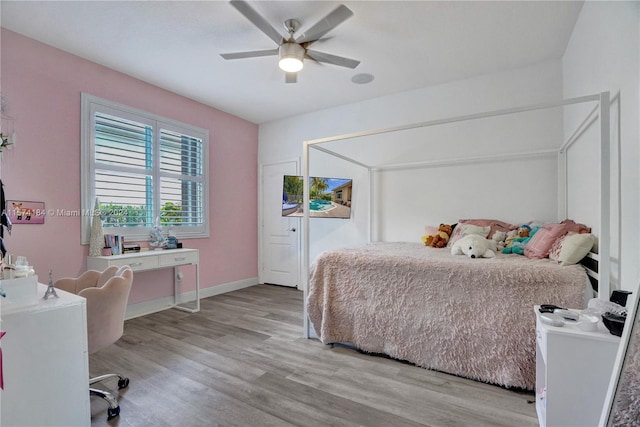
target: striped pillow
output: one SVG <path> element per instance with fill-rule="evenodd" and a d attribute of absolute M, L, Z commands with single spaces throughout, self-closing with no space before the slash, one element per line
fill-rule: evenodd
<path fill-rule="evenodd" d="M 524 251 L 524 255 L 530 258 L 540 259 L 548 256 L 552 246 L 557 239 L 567 233 L 569 227 L 565 224 L 551 223 L 545 225 L 539 229 L 526 245 Z"/>

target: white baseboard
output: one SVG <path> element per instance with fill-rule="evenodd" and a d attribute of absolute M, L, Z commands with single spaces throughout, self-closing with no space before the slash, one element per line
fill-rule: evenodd
<path fill-rule="evenodd" d="M 168 296 L 162 298 L 146 301 L 140 303 L 128 304 L 125 317 L 126 320 L 150 314 L 170 308 L 174 306 L 174 300 L 173 296 Z M 257 277 L 247 279 L 199 289 L 201 299 L 233 291 L 256 285 L 259 283 Z M 178 299 L 178 303 L 187 302 L 195 300 L 195 291 L 191 291 L 179 295 Z"/>

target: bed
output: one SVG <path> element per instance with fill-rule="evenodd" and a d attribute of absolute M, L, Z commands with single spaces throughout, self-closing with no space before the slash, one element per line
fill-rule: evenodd
<path fill-rule="evenodd" d="M 507 387 L 533 389 L 535 385 L 535 317 L 532 312 L 533 305 L 549 303 L 570 307 L 583 307 L 590 288 L 585 270 L 579 265 L 561 266 L 547 259 L 530 259 L 520 255 L 498 254 L 495 258 L 477 259 L 451 254 L 450 250 L 426 247 L 418 243 L 372 243 L 364 246 L 328 251 L 320 254 L 311 267 L 310 284 L 307 302 L 307 312 L 313 328 L 323 343 L 349 343 L 366 352 L 380 353 L 424 367 Z"/>
<path fill-rule="evenodd" d="M 446 249 L 427 248 L 419 243 L 391 243 L 381 235 L 380 212 L 388 204 L 388 193 L 403 185 L 400 179 L 406 172 L 424 168 L 452 168 L 486 162 L 508 163 L 524 158 L 557 158 L 557 221 L 564 219 L 576 209 L 568 203 L 582 199 L 580 195 L 569 195 L 567 170 L 569 149 L 599 117 L 598 170 L 592 168 L 595 185 L 588 187 L 593 195 L 596 225 L 597 253 L 589 255 L 599 273 L 589 273 L 597 282 L 598 297 L 608 299 L 611 278 L 617 275 L 611 268 L 611 161 L 610 157 L 609 92 L 547 103 L 434 120 L 389 128 L 340 135 L 303 142 L 304 206 L 309 203 L 309 175 L 312 149 L 320 154 L 323 168 L 328 163 L 327 156 L 367 171 L 369 177 L 368 190 L 368 207 L 365 225 L 357 224 L 351 234 L 364 230 L 361 245 L 342 248 L 330 247 L 321 233 L 310 233 L 311 223 L 306 209 L 303 218 L 303 287 L 305 294 L 304 332 L 306 337 L 318 336 L 324 343 L 349 343 L 366 352 L 381 353 L 428 368 L 507 387 L 530 389 L 535 388 L 535 326 L 534 305 L 548 303 L 570 307 L 583 307 L 590 288 L 585 270 L 581 265 L 560 266 L 547 259 L 533 259 L 520 255 L 499 254 L 496 258 L 479 260 L 453 255 Z M 466 155 L 456 158 L 402 161 L 381 158 L 379 163 L 363 160 L 362 153 L 375 153 L 375 143 L 399 144 L 395 135 L 420 129 L 568 106 L 583 103 L 596 103 L 595 107 L 567 140 L 557 149 L 483 155 Z M 402 221 L 388 215 L 386 224 L 405 225 Z M 402 208 L 410 213 L 413 201 L 409 197 Z M 392 175 L 398 180 L 381 182 L 380 177 Z M 620 188 L 619 180 L 613 187 Z"/>

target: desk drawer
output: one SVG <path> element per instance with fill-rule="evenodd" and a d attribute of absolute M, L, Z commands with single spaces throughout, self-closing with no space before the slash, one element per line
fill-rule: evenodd
<path fill-rule="evenodd" d="M 184 253 L 178 253 L 164 254 L 160 255 L 159 260 L 159 267 L 182 265 L 190 264 L 194 264 L 198 263 L 198 251 L 188 251 Z"/>
<path fill-rule="evenodd" d="M 110 261 L 110 265 L 114 265 L 119 266 L 129 265 L 133 271 L 139 271 L 158 268 L 158 258 L 150 256 L 142 256 L 138 257 L 135 257 L 119 259 L 114 259 Z"/>

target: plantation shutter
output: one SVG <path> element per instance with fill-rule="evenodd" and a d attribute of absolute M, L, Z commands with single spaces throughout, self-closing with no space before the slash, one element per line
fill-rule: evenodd
<path fill-rule="evenodd" d="M 153 222 L 153 179 L 152 175 L 153 151 L 153 130 L 151 126 L 141 123 L 100 113 L 95 113 L 95 193 L 101 202 L 102 219 L 104 227 L 117 226 L 151 226 Z"/>
<path fill-rule="evenodd" d="M 143 241 L 148 239 L 151 231 L 158 221 L 165 235 L 170 233 L 179 238 L 196 238 L 209 237 L 208 182 L 209 136 L 208 130 L 82 93 L 82 143 L 81 147 L 82 165 L 82 209 L 89 214 L 82 216 L 82 242 L 87 244 L 96 197 L 100 202 L 100 216 L 106 233 L 120 235 L 129 241 Z"/>
<path fill-rule="evenodd" d="M 184 226 L 203 226 L 203 143 L 202 139 L 186 135 L 182 133 L 160 128 L 160 184 L 161 220 L 164 225 L 169 226 L 179 225 Z"/>

